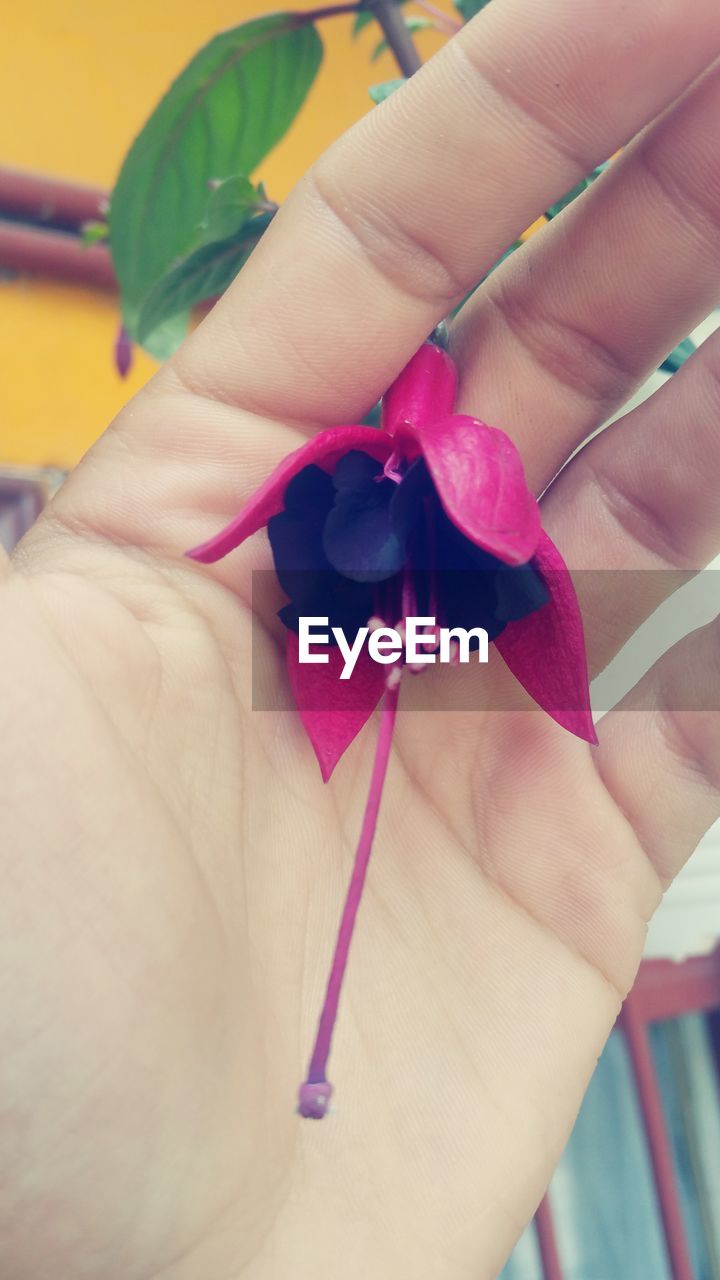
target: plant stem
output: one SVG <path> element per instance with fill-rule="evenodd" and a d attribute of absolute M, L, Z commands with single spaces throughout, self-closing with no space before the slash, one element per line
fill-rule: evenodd
<path fill-rule="evenodd" d="M 374 15 L 383 32 L 388 45 L 392 51 L 399 68 L 404 76 L 411 77 L 422 65 L 420 57 L 406 26 L 405 21 L 397 0 L 367 0 L 366 6 Z"/>
<path fill-rule="evenodd" d="M 408 31 L 397 0 L 358 0 L 358 3 L 343 3 L 297 12 L 294 16 L 295 22 L 299 26 L 333 17 L 357 13 L 365 9 L 372 11 L 398 64 L 403 76 L 410 77 L 423 65 Z M 455 30 L 451 19 L 435 10 L 438 20 L 442 19 L 445 31 Z"/>
<path fill-rule="evenodd" d="M 437 29 L 447 34 L 452 35 L 462 29 L 463 23 L 455 20 L 438 8 L 429 0 L 412 0 L 416 7 L 421 9 L 434 19 Z"/>
<path fill-rule="evenodd" d="M 356 3 L 341 3 L 304 11 L 299 11 L 294 15 L 298 26 L 333 17 L 358 13 L 364 7 L 361 0 Z"/>

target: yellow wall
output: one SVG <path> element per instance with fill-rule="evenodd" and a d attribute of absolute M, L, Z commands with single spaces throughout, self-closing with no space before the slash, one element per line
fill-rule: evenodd
<path fill-rule="evenodd" d="M 38 0 L 6 6 L 0 50 L 0 165 L 18 167 L 110 187 L 129 143 L 168 83 L 199 46 L 218 30 L 283 5 L 271 0 L 180 0 L 160 5 L 141 0 Z M 154 365 L 140 352 L 130 378 L 123 384 L 112 367 L 111 351 L 118 318 L 113 300 L 85 289 L 27 280 L 0 283 L 0 462 L 72 465 Z M 375 29 L 367 29 L 355 43 L 350 40 L 351 20 L 343 17 L 321 23 L 326 52 L 323 66 L 305 108 L 293 128 L 259 171 L 273 197 L 281 199 L 322 148 L 370 107 L 366 86 L 397 74 L 389 54 L 371 65 L 368 58 L 376 38 Z M 418 44 L 426 57 L 442 40 L 434 33 L 423 33 Z"/>

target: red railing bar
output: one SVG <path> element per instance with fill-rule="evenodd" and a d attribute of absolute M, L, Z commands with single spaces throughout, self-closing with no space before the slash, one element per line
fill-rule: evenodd
<path fill-rule="evenodd" d="M 102 243 L 84 247 L 78 234 L 84 223 L 103 218 L 108 195 L 105 191 L 45 176 L 0 167 L 0 271 L 44 276 L 88 286 L 116 290 L 117 284 L 108 247 Z M 213 296 L 198 304 L 196 312 L 201 317 L 211 309 L 217 299 Z M 27 219 L 39 225 L 26 225 L 13 220 Z M 42 222 L 53 223 L 55 227 L 43 226 Z"/>
<path fill-rule="evenodd" d="M 539 1206 L 534 1219 L 536 1235 L 538 1243 L 543 1270 L 544 1280 L 564 1280 L 556 1241 L 551 1209 L 549 1199 L 546 1194 Z"/>
<path fill-rule="evenodd" d="M 663 1110 L 660 1089 L 653 1062 L 644 1017 L 635 1007 L 632 992 L 624 1004 L 620 1020 L 628 1046 L 650 1151 L 657 1193 L 673 1280 L 694 1280 L 676 1181 L 669 1138 Z"/>
<path fill-rule="evenodd" d="M 635 1009 L 645 1022 L 665 1020 L 692 1011 L 707 1011 L 720 1007 L 720 949 L 710 954 L 693 957 L 680 963 L 664 960 L 646 961 L 642 964 L 632 992 L 632 1000 Z"/>
<path fill-rule="evenodd" d="M 107 199 L 107 193 L 99 189 L 65 181 L 59 178 L 0 167 L 0 216 L 59 224 L 76 230 L 85 222 L 101 219 Z"/>
<path fill-rule="evenodd" d="M 116 279 L 108 250 L 102 245 L 84 246 L 78 237 L 67 233 L 0 222 L 0 268 L 23 274 L 36 274 L 105 289 L 116 289 Z"/>

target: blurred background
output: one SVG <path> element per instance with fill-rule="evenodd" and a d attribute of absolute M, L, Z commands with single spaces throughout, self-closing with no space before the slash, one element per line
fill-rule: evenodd
<path fill-rule="evenodd" d="M 57 207 L 75 217 L 75 240 L 80 223 L 98 216 L 97 204 L 112 187 L 128 147 L 172 79 L 214 32 L 279 8 L 270 0 L 204 0 L 177 0 L 169 23 L 167 8 L 133 0 L 118 5 L 87 0 L 35 0 L 5 7 L 0 45 L 0 216 L 68 230 L 68 217 L 57 216 Z M 0 221 L 0 349 L 5 373 L 0 382 L 0 462 L 65 467 L 73 464 L 131 394 L 153 372 L 153 360 L 139 351 L 126 383 L 119 380 L 111 356 L 119 317 L 110 277 L 76 246 L 68 245 L 63 263 L 61 246 L 12 240 Z M 370 56 L 379 36 L 368 29 L 352 40 L 352 16 L 322 23 L 325 58 L 309 98 L 289 132 L 262 165 L 262 176 L 274 199 L 280 201 L 311 162 L 343 130 L 372 107 L 367 86 L 398 74 L 391 56 L 387 53 L 371 64 Z M 54 192 L 38 190 L 34 217 L 31 195 L 18 207 L 12 169 L 61 180 Z M 425 57 L 443 42 L 438 32 L 423 31 L 417 41 Z M 66 184 L 87 186 L 85 193 L 62 190 Z"/>

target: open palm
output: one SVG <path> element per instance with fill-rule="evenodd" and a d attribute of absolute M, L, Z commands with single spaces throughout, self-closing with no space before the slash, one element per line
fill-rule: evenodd
<path fill-rule="evenodd" d="M 294 714 L 253 711 L 251 667 L 281 688 L 284 670 L 270 597 L 250 609 L 250 570 L 270 564 L 263 537 L 209 571 L 182 558 L 185 549 L 216 531 L 286 452 L 317 427 L 359 418 L 440 318 L 546 204 L 673 102 L 589 193 L 497 271 L 461 313 L 451 333 L 464 407 L 514 435 L 543 504 L 544 522 L 572 568 L 661 569 L 627 599 L 616 575 L 580 575 L 591 665 L 598 671 L 677 580 L 670 571 L 703 565 L 720 543 L 719 345 L 710 343 L 655 398 L 588 444 L 554 482 L 561 465 L 718 297 L 720 160 L 713 125 L 720 107 L 720 75 L 699 76 L 720 52 L 720 13 L 702 0 L 598 7 L 497 0 L 400 93 L 343 139 L 299 186 L 226 299 L 98 443 L 3 571 L 0 652 L 3 691 L 0 1132 L 0 1270 L 14 1280 L 218 1280 L 344 1277 L 493 1280 L 542 1194 L 642 950 L 644 930 L 665 886 L 718 812 L 717 636 L 711 628 L 683 642 L 603 724 L 593 751 L 535 710 L 467 711 L 470 670 L 427 674 L 457 710 L 402 709 L 332 1060 L 337 1111 L 321 1126 L 301 1122 L 292 1109 L 314 1026 L 367 786 L 373 731 L 368 725 L 326 788 Z M 481 678 L 496 690 L 508 676 L 494 665 Z"/>

